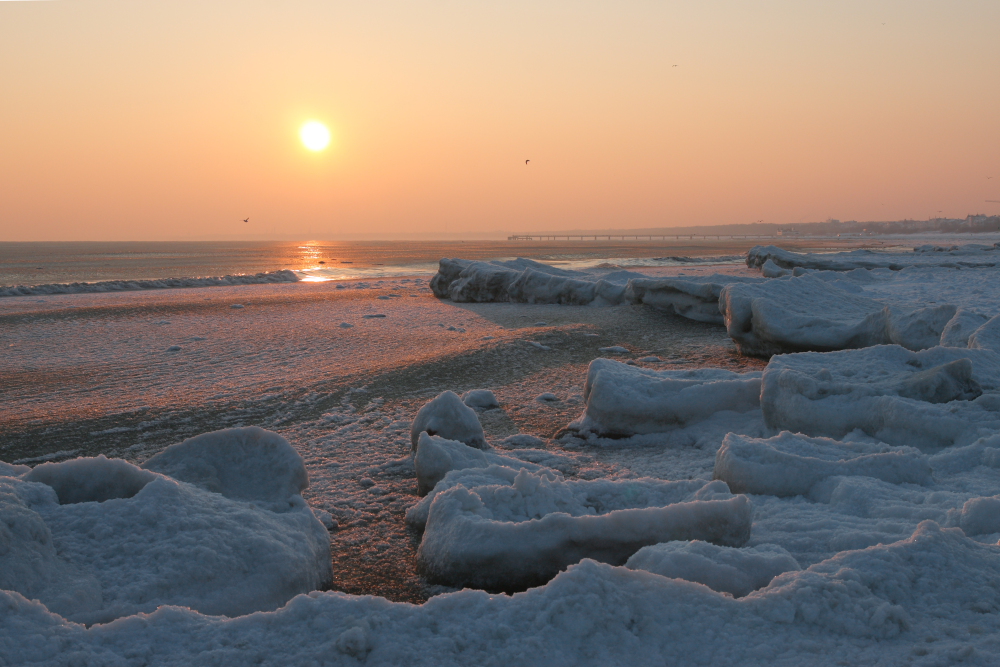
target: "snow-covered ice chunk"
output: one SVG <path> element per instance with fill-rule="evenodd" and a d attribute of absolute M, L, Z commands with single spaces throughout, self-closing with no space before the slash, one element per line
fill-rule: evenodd
<path fill-rule="evenodd" d="M 303 462 L 297 451 L 281 435 L 256 427 L 242 427 L 225 429 L 196 436 L 168 447 L 142 464 L 141 468 L 160 473 L 236 500 L 274 503 L 278 511 L 300 501 L 301 492 L 308 487 L 308 476 Z"/>
<path fill-rule="evenodd" d="M 983 315 L 960 307 L 943 329 L 940 339 L 940 345 L 947 347 L 968 347 L 969 338 L 973 332 L 985 323 L 989 318 Z"/>
<path fill-rule="evenodd" d="M 479 410 L 485 410 L 498 409 L 500 405 L 494 393 L 486 388 L 466 391 L 461 397 L 462 401 L 471 408 Z"/>
<path fill-rule="evenodd" d="M 791 274 L 791 270 L 784 269 L 775 264 L 772 259 L 768 258 L 761 267 L 761 272 L 764 277 L 769 278 L 776 278 Z"/>
<path fill-rule="evenodd" d="M 8 548 L 0 556 L 0 585 L 37 598 L 68 619 L 84 623 L 102 623 L 126 615 L 155 610 L 160 605 L 180 605 L 208 614 L 241 615 L 255 611 L 276 609 L 296 595 L 317 589 L 332 581 L 329 534 L 298 493 L 284 499 L 283 505 L 239 500 L 116 460 L 97 457 L 41 465 L 18 478 L 0 477 L 0 534 Z M 243 461 L 234 456 L 230 463 L 250 478 L 222 488 L 243 488 L 262 478 L 274 459 L 248 447 Z M 173 451 L 174 463 L 183 452 L 198 456 L 191 445 Z M 248 493 L 271 500 L 273 493 Z M 223 459 L 208 457 L 214 465 Z M 256 465 L 262 474 L 250 472 Z"/>
<path fill-rule="evenodd" d="M 993 350 L 991 351 L 1000 352 L 1000 314 L 984 323 L 979 327 L 969 336 L 968 343 L 968 347 L 978 349 Z"/>
<path fill-rule="evenodd" d="M 156 475 L 141 469 L 123 460 L 106 458 L 103 454 L 93 458 L 77 458 L 58 463 L 42 463 L 22 476 L 25 481 L 42 483 L 52 488 L 57 495 L 59 504 L 63 505 L 90 502 L 103 502 L 108 500 L 132 498 L 150 482 L 156 479 Z"/>
<path fill-rule="evenodd" d="M 522 258 L 513 260 L 485 262 L 457 259 L 441 259 L 438 271 L 430 282 L 431 289 L 437 297 L 459 302 L 500 302 L 509 301 L 525 303 L 577 305 L 614 305 L 623 302 L 628 277 L 640 275 L 628 272 L 605 273 L 565 270 Z"/>
<path fill-rule="evenodd" d="M 520 589 L 545 582 L 567 566 L 587 558 L 620 565 L 641 547 L 671 540 L 700 539 L 729 546 L 742 546 L 749 538 L 752 508 L 746 496 L 731 496 L 723 483 L 685 482 L 664 482 L 655 480 L 572 482 L 520 470 L 510 484 L 467 487 L 461 483 L 434 494 L 417 556 L 419 566 L 430 579 L 451 585 L 510 590 Z"/>
<path fill-rule="evenodd" d="M 432 436 L 423 431 L 419 436 L 414 462 L 418 486 L 418 494 L 422 496 L 430 492 L 450 471 L 472 468 L 486 468 L 492 465 L 506 466 L 515 469 L 523 467 L 535 472 L 542 467 L 532 463 L 467 446 L 463 443 L 438 436 Z"/>
<path fill-rule="evenodd" d="M 437 435 L 449 440 L 456 440 L 476 449 L 489 449 L 484 432 L 475 411 L 464 403 L 454 392 L 446 391 L 423 406 L 418 412 L 411 427 L 411 436 L 412 450 L 416 451 L 420 433 L 426 432 L 430 435 Z"/>
<path fill-rule="evenodd" d="M 560 400 L 556 394 L 549 392 L 544 392 L 535 397 L 535 401 L 546 403 L 554 402 Z"/>
<path fill-rule="evenodd" d="M 740 548 L 721 546 L 702 541 L 674 541 L 644 547 L 628 559 L 626 567 L 636 570 L 644 570 L 663 576 L 701 583 L 716 591 L 742 597 L 769 584 L 774 577 L 785 572 L 802 570 L 799 564 L 783 547 L 769 544 Z"/>
<path fill-rule="evenodd" d="M 995 245 L 970 244 L 962 246 L 943 247 L 939 250 L 915 248 L 915 252 L 879 252 L 863 249 L 833 253 L 797 253 L 774 246 L 755 246 L 749 250 L 746 261 L 748 267 L 761 268 L 769 261 L 781 268 L 787 269 L 800 268 L 822 270 L 847 271 L 855 269 L 873 269 L 884 268 L 896 271 L 912 266 L 977 267 L 991 267 L 1000 264 L 1000 252 Z"/>
<path fill-rule="evenodd" d="M 571 429 L 581 432 L 594 432 L 604 436 L 628 436 L 634 434 L 660 432 L 701 421 L 720 411 L 746 412 L 759 407 L 761 372 L 752 372 L 741 374 L 721 369 L 655 370 L 632 366 L 608 359 L 596 359 L 590 363 L 584 391 L 586 409 L 581 419 L 570 425 Z"/>
<path fill-rule="evenodd" d="M 783 431 L 777 436 L 763 440 L 729 433 L 715 456 L 714 478 L 725 481 L 733 492 L 782 496 L 806 495 L 817 482 L 830 477 L 857 475 L 873 477 L 892 483 L 931 484 L 931 470 L 927 458 L 914 448 L 855 442 L 842 442 L 826 438 L 812 438 Z"/>
<path fill-rule="evenodd" d="M 1000 495 L 991 497 L 981 497 L 968 500 L 964 505 L 961 512 L 960 526 L 965 533 L 970 536 L 1000 533 Z"/>
<path fill-rule="evenodd" d="M 1000 430 L 1000 354 L 985 350 L 935 347 L 918 353 L 893 345 L 826 353 L 803 353 L 774 356 L 764 371 L 761 392 L 761 405 L 767 426 L 776 430 L 787 430 L 808 435 L 841 438 L 856 429 L 887 443 L 933 449 L 956 444 L 967 444 L 978 437 Z"/>
<path fill-rule="evenodd" d="M 732 283 L 721 290 L 719 305 L 728 332 L 742 354 L 765 356 L 790 351 L 816 350 L 821 351 L 864 347 L 889 342 L 887 330 L 888 310 L 880 303 L 867 297 L 850 293 L 813 276 L 771 280 L 756 284 Z"/>
<path fill-rule="evenodd" d="M 626 298 L 633 303 L 646 305 L 697 321 L 719 324 L 725 323 L 719 307 L 720 293 L 725 285 L 735 283 L 761 283 L 761 279 L 718 274 L 700 277 L 676 277 L 649 279 L 636 278 L 629 282 L 626 291 Z"/>

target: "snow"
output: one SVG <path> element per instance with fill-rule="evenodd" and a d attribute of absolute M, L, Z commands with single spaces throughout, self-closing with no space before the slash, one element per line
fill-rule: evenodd
<path fill-rule="evenodd" d="M 757 278 L 717 274 L 696 277 L 676 277 L 649 279 L 637 278 L 630 281 L 627 286 L 626 297 L 631 303 L 643 304 L 696 321 L 723 325 L 724 320 L 719 307 L 720 294 L 724 286 L 733 283 L 747 283 L 751 284 L 761 281 Z"/>
<path fill-rule="evenodd" d="M 419 435 L 417 448 L 414 457 L 414 462 L 419 495 L 423 496 L 430 492 L 451 470 L 462 470 L 470 468 L 486 468 L 492 465 L 508 466 L 517 469 L 522 467 L 535 472 L 540 467 L 532 463 L 467 446 L 463 443 L 438 436 L 431 436 L 422 431 Z"/>
<path fill-rule="evenodd" d="M 892 483 L 930 484 L 932 471 L 926 457 L 912 447 L 893 447 L 880 443 L 842 442 L 826 438 L 811 438 L 785 431 L 768 439 L 753 438 L 731 433 L 727 435 L 716 455 L 713 478 L 725 481 L 734 492 L 780 496 L 807 495 L 815 484 L 830 477 L 859 475 L 877 478 Z"/>
<path fill-rule="evenodd" d="M 413 421 L 411 429 L 412 450 L 416 451 L 420 434 L 425 432 L 429 435 L 437 435 L 448 440 L 455 440 L 478 449 L 489 449 L 483 430 L 475 411 L 469 407 L 454 392 L 445 391 L 420 409 Z"/>
<path fill-rule="evenodd" d="M 569 426 L 579 433 L 593 432 L 605 436 L 624 436 L 665 431 L 702 421 L 722 411 L 742 413 L 757 409 L 759 405 L 761 374 L 757 372 L 741 374 L 721 369 L 669 370 L 658 371 L 629 365 L 607 359 L 595 359 L 589 366 L 583 395 L 587 405 L 581 419 Z"/>
<path fill-rule="evenodd" d="M 270 479 L 275 457 L 252 445 L 254 440 L 270 442 L 272 449 L 282 449 L 286 460 L 299 456 L 278 436 L 263 432 L 247 434 L 248 429 L 232 429 L 189 440 L 165 451 L 166 463 L 183 472 L 195 471 L 201 487 L 104 456 L 43 464 L 17 477 L 0 477 L 0 516 L 4 516 L 2 541 L 7 547 L 0 556 L 0 586 L 37 599 L 69 620 L 89 624 L 154 610 L 161 605 L 180 605 L 207 614 L 238 615 L 279 608 L 296 595 L 320 588 L 332 579 L 328 533 L 297 492 L 287 493 L 306 477 L 299 458 L 297 483 L 283 485 L 280 507 L 277 487 L 253 489 L 254 482 Z M 227 453 L 232 469 L 209 477 L 202 475 L 213 462 L 218 473 Z M 200 449 L 214 447 L 222 452 L 199 457 Z M 222 482 L 215 493 L 202 487 Z"/>
<path fill-rule="evenodd" d="M 877 346 L 868 348 L 827 353 L 803 353 L 774 356 L 764 371 L 760 397 L 765 421 L 771 429 L 791 431 L 813 436 L 843 437 L 856 429 L 890 444 L 912 446 L 925 450 L 933 450 L 957 444 L 967 444 L 993 430 L 1000 429 L 1000 355 L 991 351 L 937 347 L 920 352 L 912 352 L 898 346 Z"/>
<path fill-rule="evenodd" d="M 847 271 L 854 269 L 867 269 L 886 268 L 897 271 L 909 266 L 990 267 L 1000 265 L 1000 253 L 997 245 L 970 244 L 938 249 L 932 246 L 915 247 L 914 252 L 875 251 L 864 249 L 831 253 L 799 253 L 772 246 L 755 246 L 747 253 L 747 267 L 762 267 L 769 261 L 775 266 L 785 269 L 800 268 L 822 270 Z"/>
<path fill-rule="evenodd" d="M 477 389 L 475 390 L 470 390 L 462 394 L 461 399 L 468 406 L 477 410 L 485 410 L 498 409 L 500 405 L 494 393 L 487 389 Z"/>
<path fill-rule="evenodd" d="M 716 591 L 738 597 L 742 597 L 769 584 L 774 577 L 785 572 L 802 570 L 799 563 L 784 549 L 776 545 L 764 544 L 753 547 L 737 548 L 721 546 L 698 540 L 690 541 L 675 541 L 644 547 L 628 559 L 625 566 L 634 570 L 643 570 L 666 577 L 685 580 L 703 584 Z"/>
<path fill-rule="evenodd" d="M 299 502 L 301 494 L 309 486 L 308 477 L 302 459 L 293 447 L 281 436 L 257 427 L 225 429 L 200 435 L 168 447 L 143 463 L 141 467 L 200 487 L 234 500 L 264 503 L 278 511 L 283 511 Z"/>
<path fill-rule="evenodd" d="M 1000 353 L 1000 315 L 998 315 L 983 324 L 969 335 L 968 346 L 970 348 L 990 350 Z"/>
<path fill-rule="evenodd" d="M 642 546 L 678 539 L 700 539 L 740 547 L 749 537 L 752 511 L 746 496 L 732 496 L 721 483 L 638 480 L 623 482 L 593 481 L 566 481 L 553 475 L 493 468 L 486 471 L 505 476 L 510 482 L 479 485 L 483 472 L 464 482 L 451 478 L 452 485 L 435 493 L 430 505 L 417 558 L 420 566 L 430 580 L 457 586 L 513 590 L 543 583 L 568 566 L 586 557 L 621 565 Z"/>

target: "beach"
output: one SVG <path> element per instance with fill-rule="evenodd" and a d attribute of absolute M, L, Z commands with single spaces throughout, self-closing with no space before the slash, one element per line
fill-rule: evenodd
<path fill-rule="evenodd" d="M 574 259 L 443 260 L 432 280 L 425 274 L 165 289 L 163 286 L 0 298 L 0 469 L 19 503 L 46 518 L 58 548 L 115 551 L 122 530 L 104 527 L 107 512 L 141 524 L 154 541 L 139 549 L 140 558 L 92 569 L 72 555 L 84 575 L 40 569 L 40 581 L 74 581 L 82 612 L 46 589 L 35 593 L 76 623 L 11 592 L 7 621 L 25 631 L 63 637 L 80 655 L 118 657 L 134 649 L 172 665 L 238 643 L 229 660 L 465 664 L 465 658 L 569 665 L 620 656 L 699 663 L 794 664 L 824 651 L 844 663 L 908 660 L 907 655 L 946 662 L 993 654 L 998 635 L 993 588 L 981 594 L 976 579 L 1000 576 L 994 562 L 999 527 L 990 514 L 997 492 L 993 451 L 1000 445 L 1000 360 L 992 349 L 990 315 L 1000 304 L 991 285 L 1000 265 L 994 246 L 922 245 L 916 252 L 802 253 L 755 247 L 745 262 L 723 257 L 624 267 L 578 252 Z M 321 584 L 298 583 L 274 599 L 256 571 L 255 556 L 241 566 L 260 589 L 244 606 L 204 610 L 212 590 L 226 597 L 229 573 L 212 564 L 229 551 L 211 540 L 238 539 L 223 510 L 308 525 L 329 539 L 329 568 L 294 566 L 286 555 L 265 570 L 279 579 L 329 571 Z M 256 461 L 241 439 L 276 438 L 307 481 L 286 504 L 225 480 L 227 467 L 247 466 L 265 481 L 281 471 Z M 193 545 L 155 547 L 177 531 L 149 518 L 175 501 L 153 499 L 167 487 L 199 495 L 186 503 L 219 503 L 219 492 L 237 505 L 219 510 L 218 520 L 188 520 L 219 535 Z M 482 429 L 483 452 L 459 441 L 463 432 L 438 422 L 418 438 L 413 425 L 439 396 L 476 406 L 469 392 L 489 389 L 497 404 L 461 411 Z M 117 581 L 179 598 L 182 583 L 158 584 L 159 568 L 172 561 L 193 569 L 209 589 L 191 601 L 165 606 L 141 591 L 131 607 L 107 606 L 122 596 Z M 92 500 L 40 501 L 37 471 L 106 476 L 116 491 L 93 491 Z M 157 460 L 194 451 L 205 433 L 236 449 L 205 472 Z M 516 579 L 541 560 L 547 541 L 567 539 L 554 553 L 585 550 L 540 578 Z M 677 537 L 627 539 L 634 531 L 660 530 L 693 512 L 718 512 Z M 429 473 L 421 452 L 445 452 L 430 494 L 417 493 Z M 249 537 L 264 556 L 284 539 L 304 549 L 303 537 Z M 534 537 L 492 538 L 490 531 L 549 527 Z M 479 538 L 461 537 L 466 514 L 479 517 Z M 136 490 L 120 489 L 114 475 L 143 476 Z M 45 663 L 41 648 L 4 649 Z M 741 352 L 752 340 L 780 353 Z M 952 608 L 953 620 L 941 620 L 936 605 Z M 913 653 L 913 637 L 935 646 Z M 697 532 L 732 524 L 734 533 Z"/>
<path fill-rule="evenodd" d="M 133 293 L 61 295 L 42 298 L 19 297 L 3 301 L 1 345 L 6 353 L 0 376 L 0 460 L 30 464 L 103 454 L 139 463 L 169 445 L 200 433 L 234 426 L 257 425 L 282 434 L 297 446 L 310 472 L 309 502 L 334 514 L 341 528 L 334 534 L 336 589 L 356 594 L 376 594 L 416 603 L 429 595 L 413 571 L 414 539 L 403 526 L 403 512 L 418 499 L 410 469 L 378 471 L 380 465 L 409 458 L 409 424 L 420 405 L 445 390 L 493 389 L 505 408 L 483 420 L 491 440 L 525 432 L 543 438 L 554 451 L 562 450 L 548 439 L 582 411 L 582 388 L 588 363 L 609 346 L 627 346 L 635 357 L 658 355 L 681 366 L 718 365 L 734 369 L 761 367 L 760 360 L 738 357 L 723 328 L 691 322 L 642 307 L 608 309 L 546 305 L 456 304 L 434 298 L 422 277 L 369 283 L 354 281 L 167 290 Z M 636 474 L 610 452 L 582 465 L 603 477 Z M 377 479 L 380 496 L 360 486 L 361 479 Z M 554 392 L 561 400 L 543 403 L 533 399 L 541 393 Z M 551 351 L 535 350 L 527 341 L 542 341 Z"/>

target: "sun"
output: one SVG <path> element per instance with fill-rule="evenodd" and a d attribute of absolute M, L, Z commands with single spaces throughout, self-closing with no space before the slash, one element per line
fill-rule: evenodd
<path fill-rule="evenodd" d="M 309 121 L 300 128 L 300 137 L 303 144 L 307 149 L 314 151 L 320 151 L 326 148 L 330 141 L 330 132 L 326 126 L 317 121 Z"/>

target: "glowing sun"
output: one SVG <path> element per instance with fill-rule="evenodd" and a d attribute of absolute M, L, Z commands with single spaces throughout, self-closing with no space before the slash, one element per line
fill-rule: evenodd
<path fill-rule="evenodd" d="M 300 130 L 300 137 L 303 144 L 307 149 L 314 151 L 320 151 L 326 148 L 330 141 L 330 132 L 327 127 L 317 121 L 311 121 L 304 124 Z"/>

